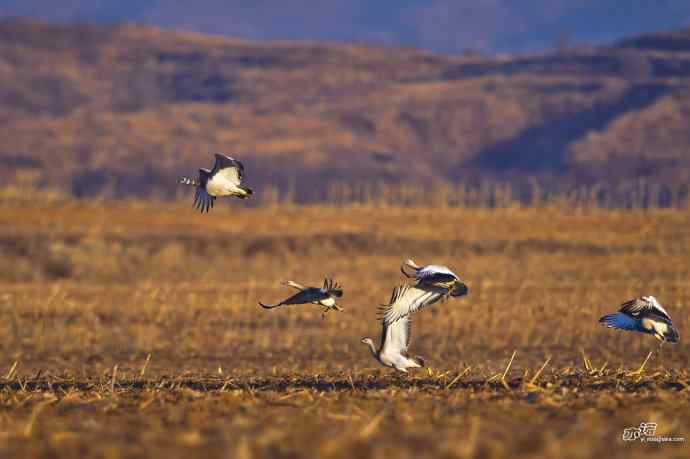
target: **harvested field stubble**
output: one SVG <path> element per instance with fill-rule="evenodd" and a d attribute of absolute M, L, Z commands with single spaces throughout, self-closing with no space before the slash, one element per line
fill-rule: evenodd
<path fill-rule="evenodd" d="M 687 457 L 687 442 L 658 444 L 621 440 L 625 428 L 657 422 L 656 436 L 690 437 L 690 383 L 688 344 L 690 217 L 685 211 L 572 211 L 553 208 L 484 210 L 352 207 L 216 208 L 210 215 L 197 215 L 187 205 L 68 201 L 56 204 L 0 202 L 0 457 L 472 457 Z M 359 339 L 381 333 L 375 309 L 402 280 L 397 265 L 407 258 L 450 265 L 469 284 L 470 296 L 441 303 L 414 316 L 411 352 L 425 357 L 429 368 L 404 376 L 378 366 Z M 660 348 L 652 337 L 603 329 L 596 320 L 626 299 L 642 294 L 655 294 L 667 308 L 681 334 L 681 343 Z M 329 274 L 345 288 L 342 313 L 329 312 L 322 321 L 319 308 L 306 306 L 263 311 L 256 300 L 271 302 L 286 294 L 279 282 L 289 279 L 317 286 Z"/>

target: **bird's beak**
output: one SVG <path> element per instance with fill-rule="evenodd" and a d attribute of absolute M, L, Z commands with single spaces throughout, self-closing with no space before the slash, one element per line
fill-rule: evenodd
<path fill-rule="evenodd" d="M 463 283 L 459 282 L 461 283 L 456 284 L 451 293 L 452 298 L 453 297 L 458 297 L 463 296 L 468 294 L 469 290 L 467 286 Z"/>

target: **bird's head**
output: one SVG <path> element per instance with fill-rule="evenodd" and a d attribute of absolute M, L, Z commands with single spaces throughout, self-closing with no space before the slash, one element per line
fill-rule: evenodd
<path fill-rule="evenodd" d="M 368 337 L 366 337 L 361 339 L 361 343 L 371 346 L 374 344 L 372 339 Z"/>

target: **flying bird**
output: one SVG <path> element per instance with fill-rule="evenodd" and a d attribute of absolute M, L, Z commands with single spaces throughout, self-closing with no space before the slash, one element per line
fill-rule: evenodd
<path fill-rule="evenodd" d="M 417 265 L 412 259 L 407 259 L 401 266 L 401 272 L 408 278 L 417 280 L 418 285 L 422 285 L 442 288 L 447 289 L 450 296 L 458 297 L 468 294 L 468 287 L 462 282 L 458 276 L 447 267 L 439 265 L 427 265 L 422 267 Z M 408 273 L 406 268 L 412 268 L 413 274 Z"/>
<path fill-rule="evenodd" d="M 216 153 L 215 156 L 215 162 L 212 170 L 200 169 L 198 179 L 183 177 L 177 183 L 196 187 L 194 202 L 194 206 L 202 213 L 207 212 L 213 207 L 216 197 L 221 196 L 234 196 L 245 199 L 253 194 L 253 190 L 240 184 L 244 176 L 244 167 L 241 162 L 225 155 Z"/>
<path fill-rule="evenodd" d="M 621 306 L 619 312 L 606 315 L 600 318 L 598 321 L 607 327 L 631 331 L 636 331 L 653 335 L 662 342 L 666 342 L 675 343 L 679 341 L 679 333 L 672 323 L 671 318 L 654 296 L 645 296 L 625 302 Z"/>
<path fill-rule="evenodd" d="M 341 287 L 330 279 L 326 278 L 321 288 L 315 287 L 305 287 L 293 281 L 288 281 L 283 284 L 296 289 L 300 291 L 277 304 L 270 305 L 259 302 L 260 306 L 266 309 L 270 309 L 286 305 L 309 304 L 313 304 L 321 306 L 325 308 L 323 311 L 322 316 L 330 310 L 342 311 L 343 309 L 336 304 L 336 299 L 343 297 L 343 291 Z"/>
<path fill-rule="evenodd" d="M 421 267 L 417 265 L 411 260 L 406 260 L 401 267 L 401 271 L 406 277 L 416 280 L 416 284 L 401 287 L 397 301 L 391 307 L 387 307 L 382 313 L 384 322 L 389 324 L 449 297 L 460 297 L 468 294 L 468 287 L 460 280 L 458 276 L 444 266 L 432 265 Z M 414 269 L 413 275 L 407 272 L 405 267 Z"/>
<path fill-rule="evenodd" d="M 424 361 L 420 356 L 408 357 L 407 352 L 411 338 L 411 319 L 408 314 L 391 323 L 382 322 L 382 331 L 380 345 L 379 349 L 376 348 L 372 339 L 367 337 L 362 338 L 361 342 L 367 345 L 375 359 L 381 364 L 406 373 L 408 368 L 419 368 L 424 366 Z M 402 285 L 394 289 L 389 304 L 382 307 L 383 309 L 394 308 L 397 302 L 404 301 L 406 291 L 411 287 L 407 285 Z"/>

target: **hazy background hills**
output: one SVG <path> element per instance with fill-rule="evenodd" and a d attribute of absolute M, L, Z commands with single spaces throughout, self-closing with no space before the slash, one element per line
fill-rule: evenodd
<path fill-rule="evenodd" d="M 690 183 L 688 115 L 690 111 L 690 30 L 632 36 L 600 47 L 576 47 L 563 43 L 556 51 L 497 57 L 475 53 L 443 55 L 413 49 L 340 44 L 248 41 L 138 26 L 62 25 L 8 18 L 0 21 L 0 179 L 3 183 L 24 182 L 66 190 L 83 197 L 107 192 L 117 196 L 172 192 L 177 176 L 210 165 L 211 152 L 221 151 L 241 157 L 247 165 L 250 186 L 274 185 L 294 189 L 301 199 L 319 199 L 334 181 L 401 183 L 463 182 L 480 185 L 485 179 L 523 183 L 536 178 L 546 186 L 612 184 L 645 178 L 651 182 L 675 185 Z M 670 2 L 679 19 L 684 13 L 680 3 Z M 156 9 L 142 8 L 142 18 Z M 486 48 L 501 49 L 493 40 Z"/>
<path fill-rule="evenodd" d="M 1 0 L 0 15 L 29 16 L 54 21 L 109 23 L 127 22 L 258 40 L 295 40 L 356 42 L 417 47 L 437 52 L 456 53 L 469 49 L 496 52 L 518 52 L 550 50 L 558 41 L 567 40 L 582 44 L 605 44 L 626 36 L 690 25 L 690 3 L 685 0 L 480 0 L 321 0 L 317 1 L 299 0 L 199 0 L 192 2 L 169 0 L 64 0 L 57 5 L 51 0 Z"/>

